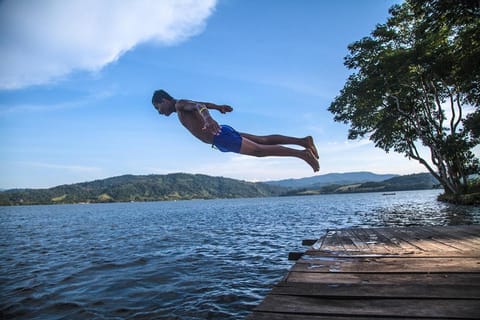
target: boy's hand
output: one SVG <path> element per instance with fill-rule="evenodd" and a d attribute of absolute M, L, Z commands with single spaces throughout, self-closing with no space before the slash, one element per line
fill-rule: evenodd
<path fill-rule="evenodd" d="M 220 105 L 219 107 L 219 111 L 223 114 L 225 114 L 227 112 L 232 112 L 233 110 L 233 108 L 231 106 L 227 105 Z"/>

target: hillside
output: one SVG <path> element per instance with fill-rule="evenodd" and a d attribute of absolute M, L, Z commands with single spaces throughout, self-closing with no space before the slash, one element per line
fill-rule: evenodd
<path fill-rule="evenodd" d="M 347 173 L 332 173 L 305 178 L 280 180 L 274 181 L 266 181 L 265 183 L 272 185 L 295 189 L 305 188 L 310 189 L 317 189 L 325 186 L 334 184 L 339 185 L 344 185 L 369 182 L 379 182 L 398 176 L 393 174 L 376 174 L 369 172 L 351 172 Z"/>
<path fill-rule="evenodd" d="M 75 203 L 124 202 L 135 201 L 154 201 L 196 199 L 229 198 L 258 197 L 279 195 L 284 192 L 284 188 L 269 185 L 262 183 L 254 183 L 219 177 L 212 177 L 207 175 L 175 173 L 166 175 L 151 175 L 143 176 L 127 175 L 89 182 L 58 186 L 47 189 L 15 189 L 0 192 L 0 205 L 15 205 Z"/>
<path fill-rule="evenodd" d="M 284 194 L 290 196 L 297 195 L 311 195 L 320 194 L 343 193 L 377 192 L 387 192 L 407 190 L 419 190 L 436 188 L 438 186 L 438 182 L 430 173 L 423 173 L 419 174 L 415 174 L 395 177 L 383 181 L 377 182 L 352 183 L 350 184 L 333 184 L 319 188 L 304 188 L 292 190 Z"/>
<path fill-rule="evenodd" d="M 204 175 L 179 173 L 164 175 L 149 175 L 143 176 L 127 175 L 88 182 L 59 186 L 47 189 L 14 189 L 0 192 L 0 205 L 62 204 L 67 203 L 90 203 L 175 200 L 229 198 L 241 198 L 286 195 L 308 195 L 338 193 L 367 192 L 387 192 L 405 190 L 430 189 L 439 183 L 428 173 L 401 176 L 387 175 L 378 175 L 366 172 L 331 174 L 301 179 L 282 180 L 282 182 L 255 183 L 220 177 L 215 177 Z M 288 188 L 284 186 L 305 185 L 308 187 Z M 377 181 L 386 176 L 391 178 L 381 181 Z M 366 182 L 362 181 L 369 178 L 373 180 Z"/>

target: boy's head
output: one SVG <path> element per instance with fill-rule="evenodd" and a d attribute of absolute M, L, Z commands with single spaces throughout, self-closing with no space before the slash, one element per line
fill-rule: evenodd
<path fill-rule="evenodd" d="M 152 99 L 152 103 L 154 107 L 159 113 L 163 115 L 168 116 L 173 112 L 175 112 L 175 102 L 173 97 L 169 95 L 166 91 L 162 90 L 158 90 L 154 92 Z"/>
<path fill-rule="evenodd" d="M 166 91 L 162 90 L 156 90 L 153 95 L 152 98 L 152 103 L 155 107 L 155 104 L 161 104 L 163 100 L 164 99 L 169 100 L 173 100 L 173 97 L 169 95 Z"/>

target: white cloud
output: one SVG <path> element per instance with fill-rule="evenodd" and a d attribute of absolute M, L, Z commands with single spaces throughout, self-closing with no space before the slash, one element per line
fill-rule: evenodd
<path fill-rule="evenodd" d="M 101 0 L 44 0 L 40 1 L 6 0 L 0 2 L 0 89 L 15 89 L 30 85 L 47 83 L 66 75 L 74 70 L 84 70 L 95 71 L 116 60 L 124 53 L 140 43 L 148 41 L 155 41 L 164 45 L 171 45 L 185 40 L 203 30 L 207 19 L 213 11 L 217 0 L 133 0 L 129 1 Z"/>

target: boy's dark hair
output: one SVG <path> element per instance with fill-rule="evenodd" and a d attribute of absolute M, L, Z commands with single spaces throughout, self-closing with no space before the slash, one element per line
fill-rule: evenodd
<path fill-rule="evenodd" d="M 169 95 L 166 91 L 162 90 L 156 90 L 153 95 L 152 98 L 152 104 L 159 103 L 163 102 L 162 101 L 162 99 L 173 100 L 173 97 Z"/>

